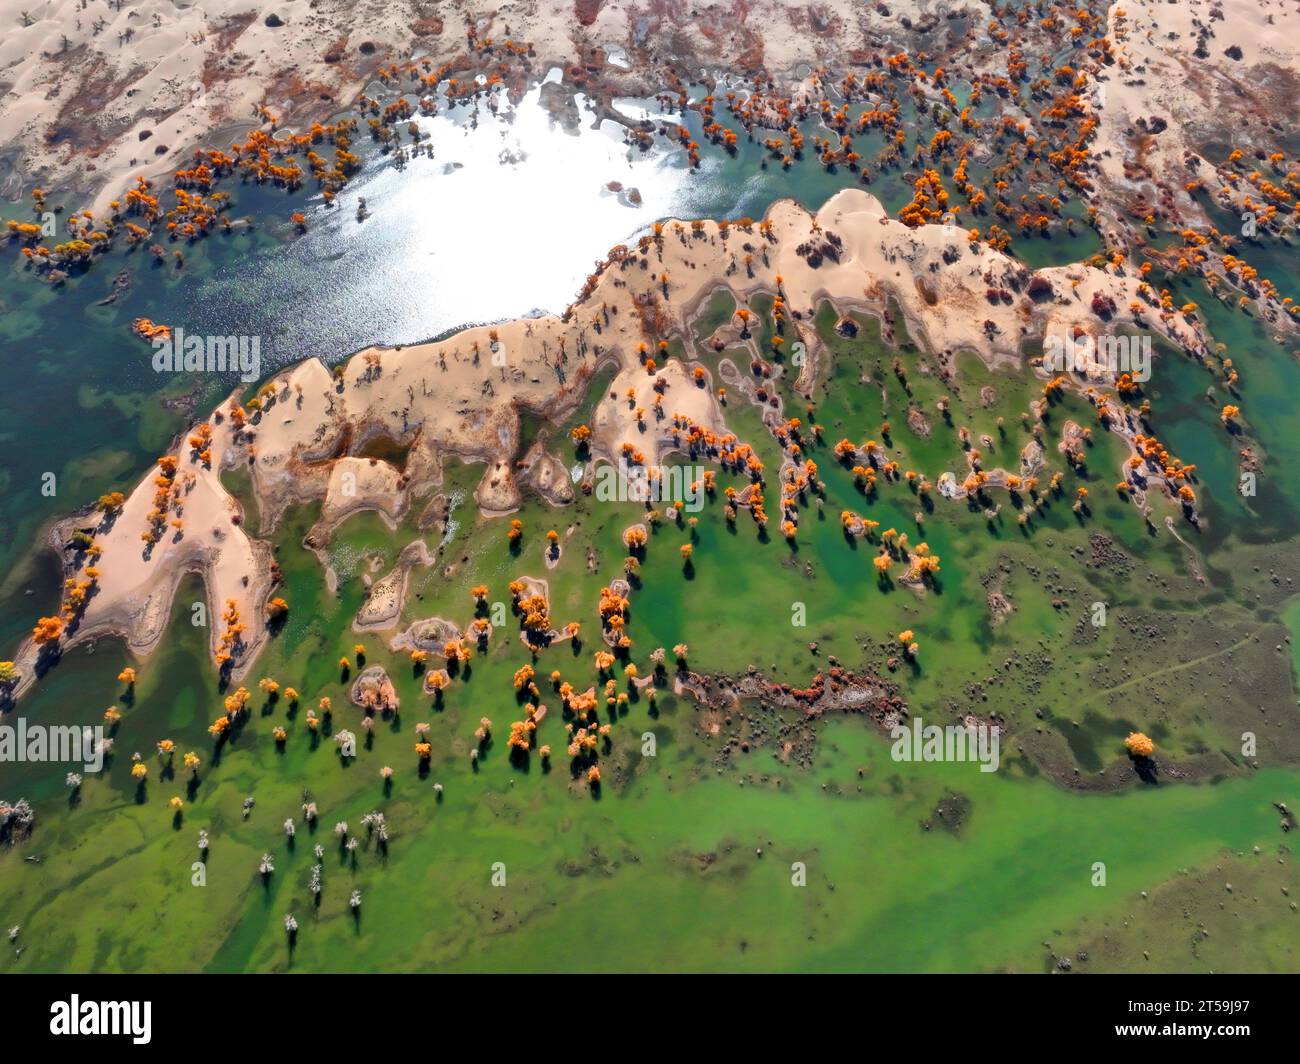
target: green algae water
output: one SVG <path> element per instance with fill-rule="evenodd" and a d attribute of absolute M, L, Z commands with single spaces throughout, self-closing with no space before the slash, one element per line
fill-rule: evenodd
<path fill-rule="evenodd" d="M 19 970 L 730 970 L 1041 970 L 1043 936 L 1066 920 L 1110 912 L 1180 869 L 1213 861 L 1220 851 L 1270 847 L 1277 831 L 1271 803 L 1300 801 L 1300 775 L 1272 768 L 1243 779 L 1100 796 L 1077 795 L 1034 775 L 1008 742 L 1003 771 L 986 775 L 973 764 L 910 764 L 891 761 L 888 740 L 860 718 L 824 722 L 806 770 L 758 749 L 720 771 L 713 746 L 696 735 L 694 705 L 670 695 L 629 705 L 619 731 L 657 736 L 655 757 L 619 750 L 620 780 L 595 797 L 567 785 L 567 769 L 511 765 L 498 744 L 472 773 L 467 760 L 475 720 L 488 714 L 500 729 L 513 708 L 501 695 L 522 655 L 505 642 L 474 661 L 472 677 L 452 689 L 442 710 L 431 708 L 409 666 L 363 639 L 396 678 L 401 714 L 378 725 L 356 761 L 343 765 L 328 734 L 313 742 L 285 703 L 255 707 L 251 723 L 211 762 L 205 726 L 214 712 L 204 630 L 190 626 L 186 603 L 201 596 L 194 584 L 182 589 L 166 645 L 150 663 L 117 732 L 117 753 L 105 779 L 89 782 L 74 805 L 50 766 L 6 766 L 7 783 L 37 800 L 43 823 L 28 850 L 44 856 L 37 867 L 4 853 L 5 919 L 51 931 L 13 967 Z M 752 560 L 711 512 L 700 523 L 696 588 L 684 597 L 674 551 L 651 549 L 632 607 L 633 628 L 653 640 L 680 636 L 727 668 L 770 657 L 782 675 L 806 675 L 808 653 L 770 604 L 794 595 L 799 573 Z M 344 702 L 336 663 L 356 638 L 347 627 L 362 598 L 356 579 L 329 596 L 314 558 L 302 551 L 281 553 L 294 613 L 258 670 L 293 682 L 307 707 L 322 693 Z M 112 643 L 70 653 L 23 709 L 33 719 L 82 723 L 121 694 L 114 676 L 127 659 Z M 807 596 L 823 646 L 846 652 L 837 630 L 892 629 L 899 621 L 881 616 L 861 563 Z M 466 523 L 452 549 L 474 560 L 470 579 L 499 583 L 520 569 L 490 522 Z M 982 646 L 959 580 L 943 592 L 953 628 L 945 654 L 965 652 L 972 670 L 1010 639 L 987 632 Z M 392 553 L 393 536 L 378 521 L 345 524 L 330 551 L 342 575 L 374 551 Z M 383 809 L 394 837 L 386 855 L 371 840 L 354 856 L 340 850 L 332 826 Z M 590 602 L 599 578 L 561 566 L 549 575 L 557 617 Z M 150 744 L 163 734 L 206 757 L 192 791 L 183 768 L 163 780 Z M 721 596 L 746 623 L 743 639 L 709 640 L 712 619 L 690 604 L 697 597 Z M 595 513 L 580 504 L 573 520 L 588 526 L 596 549 L 607 549 L 636 512 Z M 416 772 L 410 744 L 418 721 L 429 721 L 438 752 L 425 778 Z M 305 886 L 315 843 L 324 845 L 324 901 L 314 909 Z M 213 836 L 202 888 L 191 882 L 200 826 Z M 310 914 L 290 955 L 279 924 L 285 911 Z M 965 799 L 961 822 L 946 829 L 933 810 L 954 793 Z M 152 771 L 143 792 L 130 777 L 128 752 L 140 748 Z M 298 542 L 314 517 L 306 509 L 289 515 L 283 540 Z M 323 810 L 315 833 L 301 824 L 300 807 L 309 798 Z M 275 872 L 266 886 L 253 872 L 265 851 L 275 855 Z M 539 667 L 568 669 L 568 648 L 543 654 Z M 174 792 L 190 799 L 177 824 L 163 803 Z M 362 916 L 354 920 L 345 901 L 354 888 L 363 891 Z M 437 595 L 438 576 L 414 581 L 416 594 Z M 283 750 L 269 736 L 276 723 L 291 728 Z M 291 847 L 279 826 L 286 817 L 300 825 Z M 397 769 L 389 792 L 376 771 L 385 763 Z M 1106 887 L 1092 885 L 1097 861 L 1107 867 Z M 924 685 L 917 685 L 914 708 L 925 715 Z M 504 887 L 490 884 L 496 866 L 507 870 Z M 807 886 L 792 885 L 801 865 Z"/>
<path fill-rule="evenodd" d="M 866 438 L 889 420 L 901 442 L 907 402 L 876 320 L 859 315 L 856 338 L 835 336 L 835 312 L 823 306 L 816 324 L 835 355 L 816 408 L 828 442 L 813 451 L 830 500 L 824 513 L 806 509 L 795 545 L 704 510 L 696 528 L 656 527 L 629 608 L 638 648 L 688 643 L 697 668 L 737 674 L 751 665 L 798 686 L 837 659 L 877 666 L 922 718 L 939 719 L 957 689 L 974 686 L 1014 723 L 995 774 L 969 764 L 894 762 L 885 733 L 864 717 L 819 721 L 800 759 L 768 744 L 723 749 L 727 725 L 670 693 L 608 711 L 618 735 L 600 791 L 571 780 L 567 765 L 511 762 L 505 750 L 511 674 L 528 656 L 511 634 L 495 640 L 437 706 L 421 693 L 421 677 L 379 637 L 351 632 L 366 572 L 385 573 L 416 531 L 408 521 L 396 535 L 369 513 L 347 521 L 327 548 L 337 595 L 302 542 L 319 509 L 292 509 L 273 536 L 292 613 L 247 682 L 269 675 L 301 692 L 300 707 L 254 694 L 251 720 L 217 749 L 206 731 L 220 706 L 203 628 L 190 623 L 197 582 L 182 585 L 163 647 L 147 662 L 129 705 L 115 676 L 130 659 L 115 640 L 71 651 L 21 704 L 25 717 L 53 724 L 98 724 L 106 705 L 123 709 L 108 770 L 69 793 L 63 765 L 0 764 L 0 797 L 33 801 L 39 826 L 27 844 L 0 852 L 0 921 L 24 927 L 33 944 L 0 971 L 779 970 L 1045 970 L 1044 937 L 1082 919 L 1122 913 L 1136 894 L 1229 851 L 1278 848 L 1276 803 L 1300 804 L 1300 773 L 1265 749 L 1258 768 L 1211 780 L 1092 794 L 1045 777 L 1022 744 L 1059 742 L 1094 779 L 1118 769 L 1117 743 L 1146 717 L 1152 687 L 1116 703 L 1081 691 L 1124 685 L 1107 671 L 1121 651 L 1113 633 L 1084 644 L 1075 618 L 1034 592 L 1043 581 L 1139 615 L 1160 601 L 1196 619 L 1223 595 L 1168 590 L 1187 557 L 1172 537 L 1154 538 L 1132 508 L 1105 495 L 1122 452 L 1101 433 L 1072 486 L 1089 486 L 1098 523 L 1150 577 L 1088 569 L 1071 553 L 1088 539 L 1066 502 L 1045 508 L 1032 539 L 1012 519 L 947 507 L 918 530 L 915 498 L 896 491 L 868 501 L 829 451 L 838 437 Z M 463 120 L 432 130 L 436 155 L 400 170 L 375 157 L 330 212 L 316 204 L 308 235 L 293 239 L 282 194 L 249 186 L 235 189 L 237 209 L 263 221 L 189 249 L 182 269 L 117 252 L 55 291 L 11 267 L 3 289 L 5 491 L 0 497 L 0 635 L 9 647 L 58 600 L 58 569 L 38 543 L 44 525 L 106 491 L 132 487 L 169 440 L 237 383 L 159 378 L 128 325 L 135 316 L 185 325 L 186 331 L 266 336 L 267 371 L 307 356 L 333 363 L 370 342 L 413 343 L 474 320 L 563 308 L 583 273 L 544 272 L 545 245 L 507 278 L 488 269 L 498 235 L 439 230 L 439 202 L 464 199 L 488 165 L 516 178 L 489 195 L 525 197 L 523 216 L 546 208 L 529 184 L 558 180 L 542 152 L 552 129 L 520 131 L 537 162 L 488 159 Z M 518 558 L 467 500 L 480 471 L 451 462 L 444 491 L 461 500 L 444 555 L 459 570 L 415 569 L 404 615 L 469 620 L 468 586 L 486 582 L 496 597 L 520 573 L 546 577 L 555 618 L 588 621 L 599 589 L 619 571 L 622 531 L 642 516 L 634 506 L 578 503 L 558 514 L 530 500 L 519 514 L 529 530 L 572 526 L 561 565 L 545 571 L 536 534 Z M 578 250 L 585 264 L 661 215 L 755 217 L 782 195 L 814 208 L 857 175 L 769 165 L 749 142 L 693 175 L 672 150 L 641 157 L 589 130 L 593 211 Z M 1203 549 L 1214 572 L 1236 572 L 1241 540 L 1264 545 L 1295 534 L 1296 484 L 1279 477 L 1252 501 L 1222 489 L 1234 476 L 1198 366 L 1158 377 L 1160 434 L 1202 469 L 1210 500 Z M 1250 425 L 1269 453 L 1293 466 L 1288 395 L 1296 365 L 1252 322 L 1207 306 L 1217 336 L 1237 351 Z M 878 588 L 867 545 L 845 541 L 838 514 L 849 507 L 928 542 L 945 566 L 927 595 Z M 963 358 L 958 417 L 1010 459 L 1020 447 L 995 421 L 1012 422 L 1034 384 L 1026 371 L 990 371 Z M 361 738 L 356 760 L 340 759 L 331 733 L 358 726 L 337 666 L 359 640 L 395 681 L 402 709 Z M 1152 729 L 1171 756 L 1191 759 L 1238 743 L 1237 723 L 1175 715 Z M 1060 649 L 1045 682 L 993 683 L 1006 658 L 1028 645 Z M 775 471 L 780 454 L 752 406 L 730 402 L 726 421 Z M 1225 644 L 1283 626 L 1274 609 L 1244 601 L 1222 625 Z M 1025 245 L 1031 266 L 1086 257 L 1099 246 L 1086 228 L 1077 237 Z M 934 474 L 954 460 L 934 436 L 902 441 L 899 455 Z M 1015 613 L 994 625 L 980 576 L 1004 566 Z M 884 646 L 913 626 L 924 642 L 916 665 L 886 672 Z M 599 186 L 612 179 L 640 188 L 644 207 L 622 217 Z M 538 676 L 576 668 L 579 653 L 563 643 L 538 657 Z M 164 736 L 204 759 L 196 774 L 154 753 Z M 412 753 L 417 724 L 427 723 L 436 754 L 423 774 Z M 304 726 L 305 709 L 331 697 L 334 717 L 314 736 Z M 894 180 L 869 187 L 894 212 L 911 194 Z M 496 736 L 472 769 L 473 730 L 484 715 Z M 439 289 L 458 255 L 475 292 Z M 725 304 L 703 308 L 697 340 L 731 317 Z M 361 822 L 369 811 L 383 811 L 392 837 L 387 848 Z M 1068 396 L 1051 416 L 1087 423 L 1087 404 Z M 913 371 L 917 399 L 930 411 L 942 389 Z M 1294 684 L 1268 705 L 1295 728 Z M 290 950 L 280 921 L 295 912 L 303 929 Z M 552 717 L 539 738 L 561 750 L 561 723 Z M 333 829 L 344 820 L 361 845 L 348 852 Z M 133 751 L 151 768 L 143 786 L 130 776 Z M 894 321 L 909 368 L 922 356 Z M 314 864 L 325 882 L 318 906 L 307 888 Z M 689 540 L 696 552 L 688 575 L 676 548 Z M 301 817 L 308 800 L 322 810 L 314 830 Z M 195 837 L 203 829 L 212 843 L 201 865 Z M 55 495 L 40 493 L 44 472 L 56 474 Z M 804 606 L 807 626 L 791 627 L 793 605 Z M 130 282 L 103 306 L 120 273 Z M 359 196 L 373 216 L 355 222 Z M 1281 616 L 1296 630 L 1294 600 Z"/>
<path fill-rule="evenodd" d="M 688 740 L 690 705 L 663 698 L 657 719 L 635 706 L 626 726 L 655 728 L 661 746 L 627 786 L 592 801 L 534 766 L 525 772 L 494 756 L 474 775 L 461 757 L 436 759 L 427 781 L 409 769 L 412 720 L 377 729 L 373 747 L 344 769 L 327 739 L 314 748 L 297 732 L 285 753 L 278 752 L 261 717 L 203 778 L 183 824 L 173 829 L 160 798 L 182 784 L 152 781 L 142 802 L 119 755 L 107 785 L 88 786 L 82 803 L 65 811 L 60 780 L 38 791 L 45 819 L 32 851 L 47 855 L 37 867 L 14 867 L 14 854 L 5 855 L 6 919 L 48 929 L 19 970 L 629 970 L 966 970 L 1043 967 L 1042 937 L 1065 918 L 1107 911 L 1184 867 L 1212 860 L 1220 850 L 1266 846 L 1276 831 L 1269 803 L 1300 800 L 1300 781 L 1293 772 L 1264 771 L 1247 780 L 1104 797 L 1078 797 L 1047 782 L 965 766 L 893 763 L 881 738 L 853 719 L 824 726 L 812 772 L 791 771 L 760 754 L 739 773 L 716 774 Z M 167 732 L 182 743 L 200 744 L 210 692 L 193 678 L 205 658 L 201 638 L 178 628 L 119 734 Z M 371 808 L 383 808 L 394 831 L 388 856 L 368 844 L 354 861 L 341 853 L 331 829 L 337 818 L 356 822 Z M 113 696 L 103 660 L 92 673 L 78 660 L 56 681 L 87 698 Z M 283 817 L 296 817 L 305 788 L 326 813 L 316 833 L 300 828 L 292 849 L 276 838 Z M 960 830 L 923 829 L 936 804 L 955 790 L 970 801 Z M 325 845 L 325 902 L 313 910 L 304 886 L 316 841 Z M 213 832 L 205 887 L 190 885 L 198 825 Z M 278 920 L 283 912 L 311 913 L 292 956 L 285 948 Z M 434 721 L 435 733 L 455 728 L 490 707 L 470 702 Z M 266 888 L 253 873 L 260 853 L 275 852 L 277 870 Z M 293 658 L 328 674 L 333 662 L 299 644 Z M 372 766 L 388 760 L 401 767 L 387 797 Z M 363 915 L 354 921 L 344 901 L 352 889 L 363 890 Z M 1091 885 L 1096 861 L 1109 869 L 1106 887 Z M 807 887 L 791 885 L 796 862 L 807 868 Z M 498 862 L 508 870 L 504 887 L 489 884 Z M 258 798 L 247 821 L 240 810 L 246 793 Z M 430 780 L 445 782 L 442 801 L 435 800 Z"/>

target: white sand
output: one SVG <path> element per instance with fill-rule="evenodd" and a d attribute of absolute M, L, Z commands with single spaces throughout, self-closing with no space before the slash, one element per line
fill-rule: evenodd
<path fill-rule="evenodd" d="M 1161 0 L 1123 0 L 1111 6 L 1107 25 L 1117 62 L 1104 70 L 1107 80 L 1098 84 L 1092 105 L 1099 121 L 1095 155 L 1108 184 L 1142 190 L 1150 203 L 1157 203 L 1161 186 L 1171 191 L 1178 208 L 1202 225 L 1206 224 L 1201 211 L 1184 191 L 1183 184 L 1194 176 L 1203 179 L 1212 195 L 1223 187 L 1215 171 L 1222 159 L 1206 160 L 1193 150 L 1187 126 L 1202 130 L 1217 122 L 1232 140 L 1246 131 L 1248 114 L 1259 132 L 1255 91 L 1265 76 L 1264 66 L 1300 71 L 1300 7 L 1287 0 L 1183 0 L 1175 5 Z M 1143 139 L 1141 159 L 1125 135 L 1139 119 L 1147 121 L 1158 116 L 1168 122 L 1168 129 Z M 1208 59 L 1196 57 L 1197 23 L 1209 25 L 1215 35 L 1207 40 Z M 1183 161 L 1187 154 L 1202 160 L 1200 166 L 1190 171 Z M 1240 60 L 1224 54 L 1232 47 L 1241 49 Z M 1213 9 L 1221 10 L 1223 18 L 1211 19 Z M 1290 116 L 1276 116 L 1285 126 Z"/>

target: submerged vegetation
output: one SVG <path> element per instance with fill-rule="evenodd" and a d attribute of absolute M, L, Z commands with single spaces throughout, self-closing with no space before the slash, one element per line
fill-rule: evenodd
<path fill-rule="evenodd" d="M 641 300 L 638 387 L 616 390 L 604 364 L 575 409 L 532 426 L 528 450 L 550 457 L 573 497 L 562 505 L 535 484 L 505 513 L 471 501 L 483 456 L 447 457 L 435 495 L 406 513 L 366 504 L 337 516 L 296 497 L 267 522 L 250 478 L 263 419 L 303 399 L 272 381 L 208 404 L 209 396 L 86 395 L 129 439 L 95 442 L 82 474 L 62 474 L 59 511 L 85 503 L 50 572 L 36 550 L 7 548 L 4 633 L 35 651 L 0 664 L 0 695 L 40 675 L 18 705 L 32 721 L 101 725 L 102 775 L 35 763 L 5 765 L 0 813 L 5 920 L 43 938 L 4 964 L 11 970 L 522 968 L 1048 969 L 1099 934 L 1138 893 L 1233 850 L 1279 866 L 1247 874 L 1286 891 L 1295 879 L 1283 833 L 1300 794 L 1296 699 L 1300 488 L 1279 472 L 1299 461 L 1287 397 L 1299 389 L 1289 257 L 1300 179 L 1284 147 L 1193 158 L 1159 204 L 1106 185 L 1097 168 L 1096 80 L 1124 68 L 1125 15 L 1090 1 L 991 6 L 984 29 L 1001 48 L 997 72 L 910 51 L 859 57 L 851 70 L 815 69 L 791 87 L 760 77 L 692 86 L 665 70 L 657 117 L 623 123 L 631 153 L 672 146 L 683 168 L 773 173 L 799 198 L 864 184 L 908 229 L 958 225 L 955 256 L 1007 251 L 1018 269 L 982 280 L 971 333 L 992 336 L 1003 307 L 1081 303 L 1104 329 L 1120 315 L 1157 336 L 1152 374 L 1052 366 L 1025 329 L 1017 359 L 982 360 L 965 348 L 930 350 L 895 303 L 792 306 L 782 278 L 744 300 L 719 287 L 679 326 Z M 91 268 L 154 270 L 162 294 L 92 310 L 129 345 L 170 340 L 176 274 L 230 265 L 258 240 L 304 240 L 356 174 L 421 156 L 420 117 L 454 109 L 487 121 L 529 66 L 530 46 L 469 30 L 465 66 L 395 62 L 377 74 L 390 99 L 359 98 L 351 115 L 297 133 L 266 123 L 225 150 L 201 148 L 165 189 L 141 176 L 105 212 L 78 211 L 56 244 L 38 221 L 7 222 L 26 292 L 12 339 L 38 338 L 62 303 L 83 302 Z M 198 580 L 182 574 L 157 649 L 139 661 L 116 640 L 77 646 L 78 627 L 116 560 L 100 546 L 145 467 L 154 503 L 137 535 L 144 553 L 186 536 L 197 470 L 211 471 L 215 435 L 230 429 L 241 461 L 217 469 L 240 508 L 229 520 L 268 544 L 267 582 L 250 616 L 234 598 L 213 604 Z M 665 244 L 735 240 L 748 275 L 775 250 L 771 220 L 737 216 L 658 225 L 608 252 L 562 320 L 606 278 L 647 273 L 666 303 L 677 278 L 650 266 Z M 916 718 L 1000 734 L 1001 770 L 987 778 L 969 765 L 891 761 L 889 729 Z M 1043 268 L 1073 260 L 1138 289 L 1130 307 Z M 838 266 L 845 242 L 817 223 L 797 257 L 812 270 Z M 349 439 L 345 458 L 410 477 L 382 442 Z M 648 443 L 603 452 L 600 419 L 609 407 Z M 598 473 L 616 464 L 651 495 L 602 498 Z M 605 913 L 604 935 L 574 938 L 571 905 Z M 1210 218 L 1252 213 L 1250 237 L 1190 219 L 1194 203 Z M 1195 968 L 1198 954 L 1162 938 L 1155 964 Z M 681 409 L 698 396 L 717 406 L 726 427 Z M 1092 967 L 1135 963 L 1107 938 Z M 337 396 L 383 375 L 377 355 L 365 380 L 331 379 Z M 49 212 L 48 191 L 31 190 L 33 218 Z M 91 902 L 118 915 L 108 924 L 84 919 Z M 51 509 L 8 518 L 30 531 Z M 1281 908 L 1264 917 L 1263 937 L 1290 917 Z M 1171 344 L 1175 326 L 1210 342 Z"/>

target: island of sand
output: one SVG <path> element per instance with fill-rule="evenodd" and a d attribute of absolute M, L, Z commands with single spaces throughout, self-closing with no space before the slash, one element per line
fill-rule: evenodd
<path fill-rule="evenodd" d="M 725 435 L 724 410 L 698 358 L 690 321 L 715 290 L 728 289 L 741 307 L 760 292 L 781 296 L 795 340 L 805 345 L 796 390 L 808 391 L 827 355 L 811 323 L 820 302 L 882 316 L 891 303 L 901 311 L 911 332 L 943 361 L 966 349 L 991 365 L 1022 361 L 1025 342 L 1055 335 L 1077 339 L 1124 327 L 1152 330 L 1195 357 L 1204 357 L 1208 339 L 1196 318 L 1160 306 L 1136 273 L 1122 265 L 1053 267 L 1035 272 L 955 226 L 932 224 L 911 228 L 889 217 L 873 195 L 845 189 L 814 214 L 791 201 L 775 202 L 762 222 L 662 222 L 633 246 L 614 247 L 566 313 L 467 329 L 441 342 L 361 351 L 333 368 L 314 358 L 275 374 L 246 404 L 234 393 L 177 443 L 111 515 L 85 513 L 58 524 L 52 534 L 73 580 L 86 565 L 85 543 L 93 540 L 97 575 L 93 589 L 56 639 L 26 643 L 17 655 L 21 695 L 49 657 L 77 642 L 115 632 L 142 658 L 161 640 L 177 583 L 188 572 L 202 577 L 212 615 L 211 648 L 215 661 L 235 679 L 250 669 L 283 602 L 274 597 L 275 570 L 269 546 L 250 530 L 222 475 L 247 471 L 265 536 L 292 505 L 320 501 L 321 515 L 307 545 L 320 549 L 339 522 L 364 509 L 378 513 L 390 526 L 435 496 L 449 455 L 485 466 L 474 498 L 485 516 L 510 514 L 529 490 L 560 506 L 574 497 L 562 460 L 533 446 L 517 468 L 522 414 L 560 424 L 577 409 L 601 369 L 616 373 L 592 420 L 590 462 L 612 462 L 633 451 L 649 467 L 685 447 L 674 425 L 687 424 Z M 368 621 L 380 628 L 396 622 L 405 564 Z M 358 453 L 378 438 L 407 451 L 404 467 Z M 654 365 L 660 339 L 679 337 L 687 355 Z M 645 424 L 636 414 L 658 398 L 671 416 Z M 725 339 L 745 333 L 743 319 L 724 328 Z"/>

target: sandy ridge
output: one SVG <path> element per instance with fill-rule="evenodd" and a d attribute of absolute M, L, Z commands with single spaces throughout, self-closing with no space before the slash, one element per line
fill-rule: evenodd
<path fill-rule="evenodd" d="M 477 498 L 484 513 L 503 513 L 517 505 L 520 490 L 513 473 L 524 410 L 560 423 L 580 404 L 598 364 L 621 366 L 610 391 L 621 398 L 632 387 L 640 398 L 655 378 L 640 365 L 645 344 L 653 349 L 656 337 L 688 334 L 689 313 L 721 283 L 743 304 L 756 293 L 781 291 L 796 323 L 810 321 L 820 298 L 880 313 L 892 298 L 916 336 L 935 352 L 973 351 L 990 364 L 1019 359 L 1024 338 L 1046 333 L 1134 326 L 1153 329 L 1186 350 L 1204 352 L 1206 339 L 1195 320 L 1140 303 L 1136 273 L 1076 265 L 1038 271 L 1052 286 L 1053 298 L 1036 302 L 1023 292 L 1031 271 L 999 251 L 968 241 L 965 229 L 938 224 L 911 229 L 887 217 L 878 200 L 861 190 L 843 190 L 814 215 L 788 199 L 773 204 L 764 221 L 749 228 L 670 221 L 640 249 L 616 248 L 567 313 L 471 328 L 438 343 L 361 350 L 332 372 L 318 358 L 284 369 L 260 389 L 260 408 L 240 427 L 230 399 L 212 413 L 208 464 L 201 463 L 185 437 L 171 450 L 185 483 L 182 535 L 168 535 L 143 554 L 139 536 L 153 503 L 155 469 L 133 490 L 116 520 L 95 538 L 104 551 L 100 587 L 65 646 L 106 630 L 121 631 L 135 649 L 157 645 L 141 604 L 171 594 L 180 571 L 200 571 L 214 610 L 233 601 L 248 630 L 229 667 L 236 678 L 250 669 L 265 637 L 270 551 L 244 530 L 240 506 L 221 482 L 223 469 L 248 469 L 264 518 L 271 524 L 287 502 L 321 498 L 323 514 L 372 508 L 395 517 L 440 481 L 442 456 L 453 454 L 486 464 Z M 653 466 L 673 447 L 670 436 L 640 431 L 628 403 L 605 399 L 593 420 L 603 448 L 612 455 L 627 441 Z M 723 435 L 726 429 L 713 389 L 698 387 L 680 361 L 670 360 L 655 371 L 666 380 L 664 407 Z M 353 453 L 376 435 L 408 448 L 405 470 Z M 832 232 L 840 242 L 839 256 L 811 264 L 805 248 Z M 1096 294 L 1114 301 L 1113 321 L 1104 324 L 1090 309 Z M 29 642 L 18 655 L 27 686 L 35 651 Z M 1014 293 L 1010 303 L 985 297 L 991 283 Z"/>

